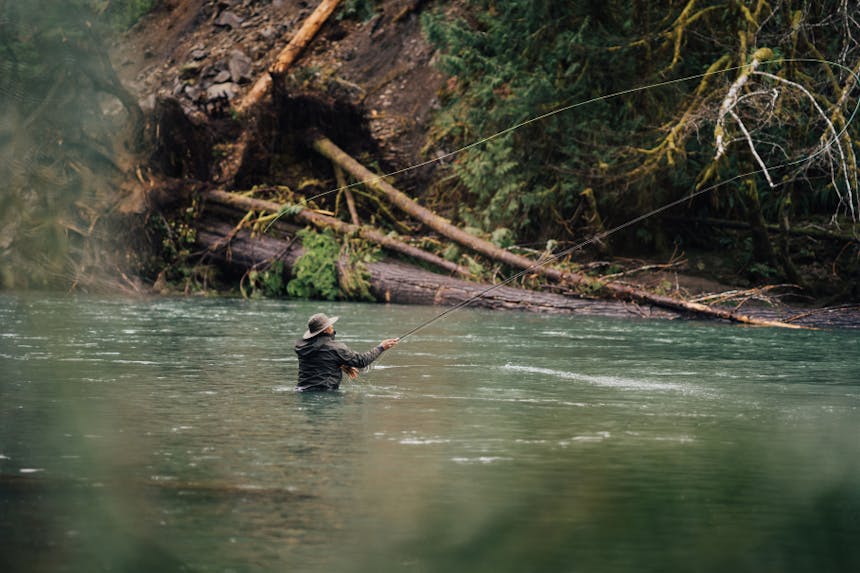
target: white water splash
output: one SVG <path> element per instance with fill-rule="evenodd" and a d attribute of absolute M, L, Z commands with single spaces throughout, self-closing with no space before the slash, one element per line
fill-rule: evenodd
<path fill-rule="evenodd" d="M 502 369 L 513 371 L 547 375 L 558 378 L 583 382 L 598 386 L 613 387 L 628 390 L 690 391 L 689 388 L 681 384 L 640 379 L 606 376 L 586 375 L 581 373 L 506 363 Z"/>

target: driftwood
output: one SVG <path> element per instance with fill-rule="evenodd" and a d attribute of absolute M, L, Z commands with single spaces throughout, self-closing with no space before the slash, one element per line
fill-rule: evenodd
<path fill-rule="evenodd" d="M 253 107 L 271 90 L 274 80 L 283 76 L 333 12 L 341 0 L 322 0 L 315 10 L 306 20 L 287 45 L 279 54 L 267 73 L 263 74 L 237 105 L 236 109 L 239 113 L 243 113 Z"/>
<path fill-rule="evenodd" d="M 332 217 L 315 212 L 307 208 L 303 208 L 292 216 L 298 221 L 323 228 L 331 228 L 341 234 L 354 234 L 381 246 L 386 249 L 411 257 L 447 271 L 466 277 L 472 276 L 468 269 L 437 256 L 393 238 L 371 227 L 353 225 Z M 239 195 L 218 190 L 214 190 L 206 193 L 206 200 L 244 210 L 254 210 L 278 214 L 283 206 L 274 202 L 246 197 Z"/>
<path fill-rule="evenodd" d="M 532 271 L 553 281 L 575 286 L 579 285 L 606 292 L 612 296 L 624 300 L 697 315 L 753 325 L 789 328 L 803 328 L 796 325 L 776 321 L 759 319 L 727 310 L 656 294 L 611 282 L 605 283 L 578 272 L 563 272 L 546 265 L 540 265 L 532 259 L 512 253 L 476 236 L 469 234 L 435 213 L 419 204 L 356 161 L 323 135 L 315 134 L 312 140 L 313 148 L 366 185 L 384 194 L 391 203 L 442 235 L 466 247 L 497 261 L 518 269 Z"/>
<path fill-rule="evenodd" d="M 434 273 L 398 261 L 366 263 L 372 295 L 380 302 L 407 304 L 453 306 L 464 302 L 486 290 L 488 286 Z M 225 222 L 212 222 L 201 227 L 197 235 L 197 242 L 211 260 L 243 272 L 251 268 L 258 268 L 275 260 L 283 262 L 285 270 L 289 270 L 304 251 L 297 241 L 266 236 L 253 237 L 246 228 L 234 233 L 235 226 Z M 469 304 L 474 307 L 502 310 L 516 310 L 546 313 L 615 316 L 645 316 L 676 319 L 677 313 L 631 306 L 617 301 L 600 301 L 579 299 L 557 294 L 500 286 Z"/>

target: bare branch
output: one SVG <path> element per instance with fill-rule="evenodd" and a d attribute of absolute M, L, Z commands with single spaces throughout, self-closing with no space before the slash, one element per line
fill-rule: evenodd
<path fill-rule="evenodd" d="M 770 50 L 762 49 L 755 53 L 752 60 L 749 65 L 742 70 L 739 76 L 730 87 L 721 105 L 714 131 L 716 151 L 714 162 L 718 161 L 725 153 L 726 149 L 725 140 L 725 135 L 726 131 L 725 122 L 726 115 L 737 105 L 741 90 L 748 80 L 750 76 L 757 69 L 761 62 L 762 57 L 768 58 L 771 55 Z"/>
<path fill-rule="evenodd" d="M 762 169 L 762 171 L 771 189 L 776 188 L 766 165 L 757 151 L 753 140 L 745 125 L 738 115 L 731 109 L 728 112 L 735 120 L 745 137 L 745 138 L 754 157 Z"/>
<path fill-rule="evenodd" d="M 770 73 L 753 70 L 750 73 L 771 79 L 779 83 L 791 86 L 801 91 L 812 103 L 818 113 L 826 123 L 829 130 L 833 137 L 833 141 L 839 154 L 840 162 L 846 187 L 846 194 L 845 198 L 840 191 L 838 185 L 835 185 L 835 190 L 840 198 L 840 202 L 847 202 L 853 220 L 856 220 L 857 215 L 854 204 L 854 194 L 850 179 L 848 163 L 839 135 L 833 123 L 821 107 L 813 95 L 802 85 Z M 834 145 L 823 137 L 822 151 L 829 149 Z"/>

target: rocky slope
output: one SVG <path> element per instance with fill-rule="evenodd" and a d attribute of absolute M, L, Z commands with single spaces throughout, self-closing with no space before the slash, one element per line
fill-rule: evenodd
<path fill-rule="evenodd" d="M 266 2 L 247 0 L 166 0 L 152 13 L 146 16 L 115 45 L 113 62 L 125 84 L 139 97 L 143 111 L 151 111 L 158 97 L 175 97 L 189 116 L 201 118 L 229 114 L 229 106 L 249 89 L 253 81 L 267 70 L 274 58 L 317 4 L 298 0 L 273 0 Z M 353 107 L 378 147 L 378 163 L 400 169 L 419 161 L 430 114 L 437 102 L 436 94 L 444 79 L 432 66 L 434 51 L 423 38 L 418 15 L 431 4 L 417 0 L 386 0 L 359 14 L 349 7 L 372 5 L 368 2 L 344 2 L 317 35 L 291 71 L 293 83 L 307 93 L 336 100 L 339 104 Z"/>

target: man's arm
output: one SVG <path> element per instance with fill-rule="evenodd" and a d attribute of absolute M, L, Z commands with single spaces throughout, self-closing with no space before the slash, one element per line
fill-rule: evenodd
<path fill-rule="evenodd" d="M 339 344 L 336 349 L 338 357 L 344 366 L 359 368 L 363 368 L 367 366 L 379 357 L 383 351 L 397 345 L 398 339 L 386 339 L 369 351 L 362 353 L 356 353 L 351 350 L 345 345 Z"/>

